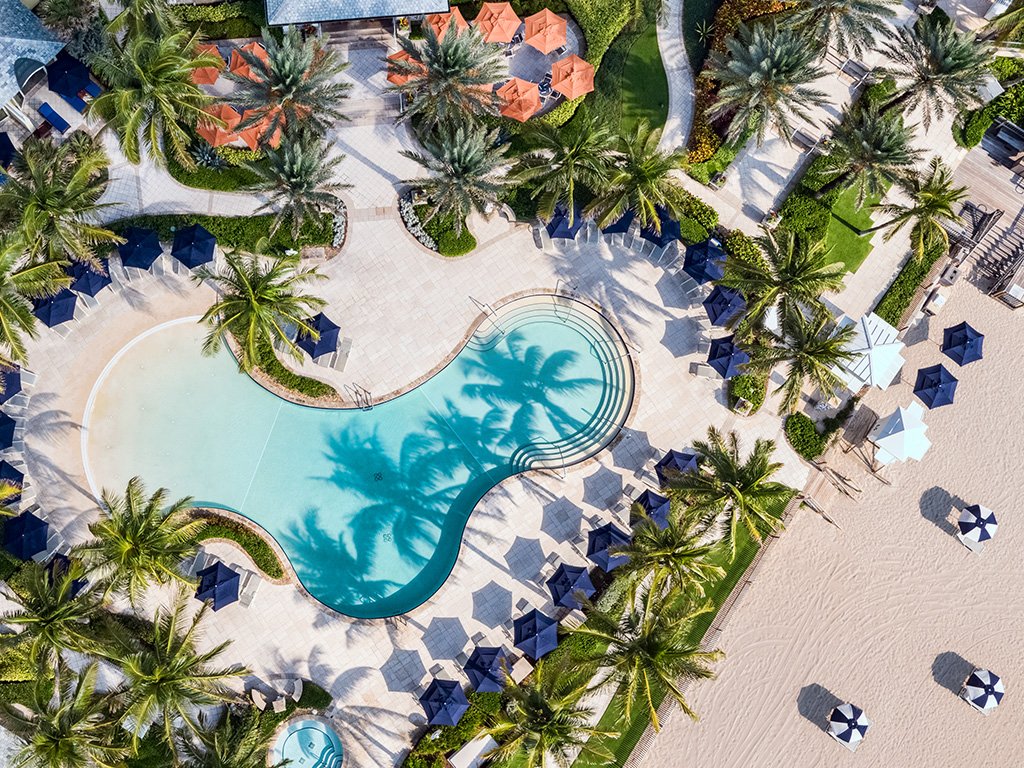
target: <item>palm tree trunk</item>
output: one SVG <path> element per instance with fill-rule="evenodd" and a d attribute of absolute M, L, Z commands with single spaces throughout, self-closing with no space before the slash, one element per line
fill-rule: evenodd
<path fill-rule="evenodd" d="M 848 181 L 852 177 L 853 173 L 850 169 L 843 172 L 822 186 L 815 194 L 815 199 L 820 200 L 827 194 Z"/>
<path fill-rule="evenodd" d="M 902 93 L 886 102 L 879 110 L 879 115 L 884 115 L 897 108 L 902 106 L 913 95 L 914 91 L 911 89 L 907 89 Z"/>

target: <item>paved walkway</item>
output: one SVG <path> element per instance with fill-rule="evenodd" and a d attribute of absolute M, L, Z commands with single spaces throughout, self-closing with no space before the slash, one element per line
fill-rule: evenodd
<path fill-rule="evenodd" d="M 668 113 L 659 147 L 665 151 L 687 146 L 692 126 L 694 102 L 694 79 L 682 32 L 682 13 L 684 0 L 664 0 L 657 22 L 657 36 L 663 64 L 668 81 L 669 93 Z"/>

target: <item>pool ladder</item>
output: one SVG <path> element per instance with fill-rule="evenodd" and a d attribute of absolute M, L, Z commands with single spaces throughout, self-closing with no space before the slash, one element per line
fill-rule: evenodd
<path fill-rule="evenodd" d="M 369 411 L 373 409 L 372 395 L 368 389 L 356 384 L 345 385 L 346 390 L 355 402 L 356 407 L 364 411 Z"/>
<path fill-rule="evenodd" d="M 485 314 L 499 334 L 503 336 L 505 333 L 498 321 L 496 313 L 490 304 L 477 300 L 473 296 L 469 296 L 470 301 Z"/>

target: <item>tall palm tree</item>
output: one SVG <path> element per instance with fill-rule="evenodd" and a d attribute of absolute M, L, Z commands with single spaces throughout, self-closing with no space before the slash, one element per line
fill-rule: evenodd
<path fill-rule="evenodd" d="M 662 131 L 654 128 L 645 120 L 640 120 L 629 135 L 620 137 L 615 171 L 588 208 L 588 212 L 596 215 L 599 226 L 603 227 L 615 221 L 628 211 L 632 211 L 642 226 L 649 227 L 660 233 L 661 221 L 656 208 L 662 207 L 675 217 L 679 215 L 681 205 L 688 196 L 676 172 L 685 167 L 688 154 L 685 148 L 678 148 L 668 153 L 658 149 Z"/>
<path fill-rule="evenodd" d="M 538 217 L 549 221 L 559 203 L 567 209 L 571 224 L 574 220 L 578 187 L 594 193 L 600 191 L 611 177 L 616 158 L 614 140 L 606 123 L 591 115 L 581 115 L 563 127 L 540 123 L 528 133 L 532 149 L 520 157 L 516 169 L 516 176 L 531 183 L 536 192 Z"/>
<path fill-rule="evenodd" d="M 89 529 L 95 538 L 77 547 L 76 551 L 88 565 L 108 580 L 107 592 L 121 592 L 127 595 L 132 604 L 136 604 L 150 583 L 166 584 L 177 581 L 190 583 L 179 571 L 180 562 L 195 554 L 199 535 L 207 524 L 203 520 L 190 518 L 191 498 L 181 498 L 168 506 L 167 491 L 163 487 L 147 498 L 145 486 L 139 477 L 133 477 L 128 483 L 124 497 L 103 490 L 100 520 L 89 525 Z"/>
<path fill-rule="evenodd" d="M 815 62 L 821 52 L 795 27 L 771 21 L 740 26 L 738 36 L 729 38 L 726 43 L 728 56 L 716 51 L 712 53 L 708 72 L 710 77 L 719 83 L 718 99 L 710 114 L 713 119 L 733 114 L 727 135 L 729 142 L 737 142 L 753 133 L 759 146 L 763 143 L 770 127 L 787 139 L 793 134 L 793 117 L 809 122 L 808 107 L 825 105 L 827 98 L 823 92 L 810 87 L 810 83 L 824 76 L 824 71 Z"/>
<path fill-rule="evenodd" d="M 927 248 L 936 242 L 942 242 L 948 250 L 950 240 L 943 224 L 961 221 L 953 206 L 966 198 L 969 192 L 967 187 L 954 186 L 950 169 L 936 156 L 931 159 L 927 174 L 906 176 L 898 181 L 899 187 L 910 202 L 904 203 L 897 202 L 875 205 L 874 208 L 890 218 L 868 230 L 888 229 L 885 239 L 889 239 L 908 224 L 912 224 L 910 235 L 913 256 L 921 260 Z"/>
<path fill-rule="evenodd" d="M 889 26 L 887 22 L 895 16 L 895 10 L 900 4 L 892 0 L 799 0 L 792 21 L 813 40 L 820 44 L 819 52 L 824 53 L 824 47 L 832 47 L 842 56 L 861 56 L 875 47 L 875 41 L 881 39 Z"/>
<path fill-rule="evenodd" d="M 160 719 L 167 744 L 174 745 L 175 722 L 181 720 L 190 731 L 199 732 L 199 725 L 195 716 L 195 708 L 231 701 L 237 697 L 223 684 L 249 672 L 239 665 L 212 667 L 230 643 L 225 641 L 202 653 L 197 648 L 200 632 L 199 626 L 206 612 L 205 604 L 189 621 L 186 597 L 180 594 L 171 609 L 157 609 L 152 628 L 152 636 L 145 639 L 136 650 L 125 655 L 120 662 L 127 681 L 121 693 L 126 703 L 122 722 L 133 727 L 133 741 L 137 744 L 140 730 Z"/>
<path fill-rule="evenodd" d="M 239 126 L 240 130 L 258 124 L 265 127 L 263 138 L 268 141 L 278 130 L 304 127 L 322 134 L 336 122 L 345 118 L 340 107 L 351 87 L 349 83 L 337 81 L 337 76 L 347 67 L 347 63 L 340 61 L 334 51 L 322 45 L 318 38 L 310 37 L 304 41 L 301 29 L 292 25 L 279 42 L 268 30 L 263 29 L 263 45 L 266 51 L 266 60 L 247 51 L 238 51 L 249 66 L 250 74 L 246 76 L 231 72 L 226 73 L 235 84 L 231 102 L 253 112 Z"/>
<path fill-rule="evenodd" d="M 47 262 L 78 261 L 101 269 L 96 247 L 123 241 L 112 232 L 89 221 L 103 206 L 99 201 L 108 184 L 107 158 L 97 140 L 83 132 L 76 132 L 58 145 L 51 139 L 28 139 L 7 172 L 5 184 L 0 185 L 0 230 L 7 230 L 14 235 L 27 263 L 37 265 Z M 55 266 L 42 271 L 52 277 Z"/>
<path fill-rule="evenodd" d="M 986 28 L 987 31 L 995 33 L 996 42 L 1019 41 L 1024 34 L 1024 0 L 1013 0 L 1006 10 L 990 21 Z"/>
<path fill-rule="evenodd" d="M 542 768 L 553 763 L 561 768 L 568 768 L 578 752 L 598 760 L 610 760 L 612 756 L 605 744 L 606 739 L 619 735 L 590 724 L 595 711 L 579 702 L 587 688 L 588 668 L 565 660 L 551 661 L 540 660 L 527 682 L 506 686 L 502 706 L 493 725 L 485 726 L 483 732 L 496 738 L 500 745 L 488 754 L 491 764 L 498 766 L 516 766 L 520 768 Z"/>
<path fill-rule="evenodd" d="M 498 202 L 503 191 L 510 183 L 504 172 L 507 145 L 496 146 L 497 131 L 485 132 L 479 128 L 463 125 L 453 128 L 449 125 L 436 133 L 430 134 L 422 140 L 427 155 L 405 150 L 402 154 L 423 166 L 431 175 L 427 178 L 412 179 L 404 182 L 419 188 L 428 198 L 427 222 L 438 215 L 451 216 L 456 234 L 461 234 L 467 217 L 473 210 L 482 213 Z"/>
<path fill-rule="evenodd" d="M 933 116 L 942 119 L 947 111 L 954 113 L 980 105 L 979 89 L 990 75 L 994 52 L 989 44 L 978 41 L 974 32 L 959 33 L 953 23 L 934 15 L 922 16 L 913 26 L 896 28 L 885 45 L 884 53 L 893 63 L 882 71 L 897 82 L 896 95 L 883 106 L 882 112 L 920 109 L 925 129 L 930 126 Z"/>
<path fill-rule="evenodd" d="M 157 163 L 164 163 L 168 152 L 185 168 L 192 169 L 195 164 L 188 150 L 192 140 L 192 129 L 200 119 L 218 122 L 202 110 L 214 100 L 191 80 L 194 69 L 223 64 L 216 54 L 196 51 L 199 34 L 190 35 L 183 31 L 160 37 L 130 36 L 121 42 L 113 41 L 111 53 L 97 58 L 94 64 L 97 73 L 110 87 L 90 104 L 90 114 L 94 112 L 116 130 L 122 150 L 131 163 L 140 163 L 142 145 Z"/>
<path fill-rule="evenodd" d="M 23 264 L 23 248 L 16 236 L 0 239 L 0 368 L 27 363 L 26 338 L 35 338 L 37 334 L 37 322 L 30 299 L 54 295 L 72 282 L 58 262 L 49 261 L 32 264 Z"/>
<path fill-rule="evenodd" d="M 116 35 L 123 32 L 130 38 L 147 37 L 153 39 L 169 36 L 180 29 L 181 23 L 166 0 L 122 0 L 121 5 L 124 10 L 110 21 L 109 30 Z"/>
<path fill-rule="evenodd" d="M 200 727 L 195 733 L 187 732 L 179 734 L 179 750 L 184 768 L 268 768 L 267 758 L 273 729 L 268 729 L 252 711 L 239 717 L 229 713 L 217 727 L 207 727 L 201 714 L 199 720 Z M 280 761 L 269 768 L 281 768 L 288 761 Z"/>
<path fill-rule="evenodd" d="M 293 357 L 300 360 L 302 352 L 288 334 L 288 326 L 293 326 L 303 335 L 318 336 L 305 320 L 326 304 L 323 299 L 300 292 L 303 284 L 327 278 L 314 268 L 300 269 L 297 257 L 282 257 L 269 260 L 254 254 L 231 253 L 227 256 L 225 269 L 216 272 L 203 268 L 196 271 L 195 280 L 211 280 L 219 290 L 222 297 L 210 307 L 200 320 L 210 328 L 203 348 L 204 354 L 216 354 L 227 336 L 232 335 L 240 346 L 239 370 L 250 371 L 257 367 L 264 345 L 280 342 Z"/>
<path fill-rule="evenodd" d="M 406 37 L 399 37 L 399 45 L 412 61 L 388 61 L 389 72 L 398 76 L 402 83 L 391 88 L 406 97 L 408 105 L 401 119 L 422 121 L 424 129 L 431 131 L 438 127 L 458 125 L 495 112 L 499 103 L 492 86 L 508 73 L 499 48 L 483 42 L 481 35 L 474 29 L 457 34 L 446 34 L 439 40 L 431 27 L 426 26 L 423 41 L 415 42 Z"/>
<path fill-rule="evenodd" d="M 783 464 L 771 460 L 776 445 L 772 440 L 756 439 L 753 449 L 746 458 L 741 457 L 738 436 L 734 430 L 727 438 L 715 428 L 710 427 L 706 441 L 696 441 L 693 446 L 701 459 L 701 471 L 678 474 L 669 480 L 669 486 L 684 495 L 696 510 L 724 512 L 722 539 L 734 558 L 737 550 L 739 526 L 743 526 L 757 542 L 781 526 L 781 503 L 789 497 L 791 489 L 771 478 Z"/>
<path fill-rule="evenodd" d="M 82 31 L 89 27 L 96 14 L 96 8 L 94 0 L 42 0 L 35 9 L 45 25 L 63 40 L 68 41 L 77 33 Z"/>
<path fill-rule="evenodd" d="M 880 114 L 876 105 L 864 106 L 851 105 L 845 109 L 840 119 L 831 124 L 832 135 L 827 159 L 822 172 L 835 175 L 820 188 L 817 194 L 819 198 L 836 189 L 840 189 L 852 184 L 856 185 L 858 205 L 862 205 L 868 195 L 883 196 L 888 184 L 913 172 L 923 153 L 912 146 L 912 129 L 906 126 L 898 116 Z"/>

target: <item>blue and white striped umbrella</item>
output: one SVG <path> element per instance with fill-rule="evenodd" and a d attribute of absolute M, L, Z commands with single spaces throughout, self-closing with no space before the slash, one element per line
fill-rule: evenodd
<path fill-rule="evenodd" d="M 998 707 L 1005 693 L 1005 688 L 1000 678 L 988 670 L 980 669 L 975 669 L 965 682 L 960 696 L 981 712 L 987 714 Z"/>
<path fill-rule="evenodd" d="M 861 709 L 850 703 L 846 703 L 834 708 L 829 718 L 828 732 L 835 738 L 852 750 L 856 748 L 864 737 L 871 723 Z"/>
<path fill-rule="evenodd" d="M 963 538 L 978 543 L 991 539 L 995 536 L 997 529 L 997 521 L 993 511 L 979 504 L 973 504 L 964 508 L 958 520 L 958 528 Z"/>

